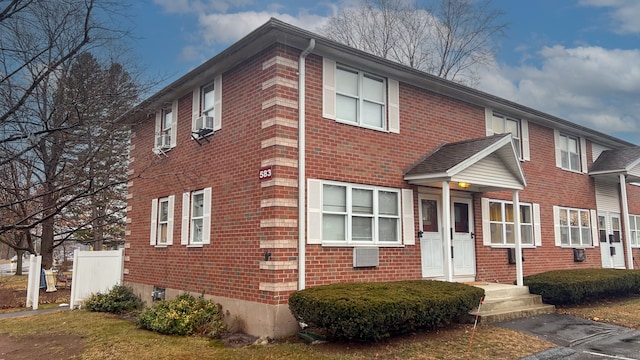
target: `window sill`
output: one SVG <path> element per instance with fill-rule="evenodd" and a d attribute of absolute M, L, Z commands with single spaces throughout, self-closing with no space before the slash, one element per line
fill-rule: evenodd
<path fill-rule="evenodd" d="M 564 171 L 570 172 L 572 173 L 584 175 L 585 173 L 579 170 L 575 170 L 559 167 L 558 168 Z"/>
<path fill-rule="evenodd" d="M 203 248 L 203 244 L 189 244 L 185 246 L 188 248 Z"/>
<path fill-rule="evenodd" d="M 573 245 L 575 246 L 567 245 L 559 245 L 561 246 L 555 245 L 558 247 L 565 249 L 592 249 L 597 247 L 598 246 L 590 245 Z"/>
<path fill-rule="evenodd" d="M 166 248 L 170 245 L 166 244 L 157 244 L 153 246 L 156 248 Z"/>
<path fill-rule="evenodd" d="M 367 247 L 390 248 L 402 248 L 406 246 L 400 243 L 396 244 L 372 243 L 350 243 L 328 242 L 321 243 L 321 247 L 341 247 L 346 248 Z"/>
<path fill-rule="evenodd" d="M 337 123 L 354 126 L 360 128 L 372 130 L 386 133 L 390 133 L 387 129 L 370 126 L 363 125 L 358 123 L 356 123 L 349 121 L 337 119 L 333 120 Z"/>
<path fill-rule="evenodd" d="M 493 248 L 500 249 L 504 249 L 515 248 L 515 244 L 492 244 L 490 245 L 484 245 Z M 526 244 L 522 244 L 521 247 L 521 248 L 525 249 L 534 249 L 538 246 Z"/>

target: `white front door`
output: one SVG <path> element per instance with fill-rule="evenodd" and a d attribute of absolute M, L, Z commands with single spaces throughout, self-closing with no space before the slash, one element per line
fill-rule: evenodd
<path fill-rule="evenodd" d="M 423 278 L 444 278 L 443 249 L 443 240 L 440 220 L 441 218 L 440 201 L 438 196 L 434 195 L 420 195 L 419 200 L 419 220 L 422 273 Z"/>
<path fill-rule="evenodd" d="M 473 219 L 473 208 L 471 199 L 456 198 L 452 198 L 451 205 L 452 229 L 451 228 L 453 246 L 452 253 L 454 269 L 452 278 L 456 281 L 475 281 L 475 249 L 473 229 L 474 228 Z"/>
<path fill-rule="evenodd" d="M 602 268 L 625 268 L 624 252 L 621 237 L 621 225 L 619 213 L 603 212 L 598 212 L 599 239 L 601 251 L 602 263 Z"/>

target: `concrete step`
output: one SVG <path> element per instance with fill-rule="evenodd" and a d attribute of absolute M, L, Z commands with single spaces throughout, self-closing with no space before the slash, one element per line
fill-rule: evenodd
<path fill-rule="evenodd" d="M 542 299 L 540 295 L 530 294 L 527 286 L 517 286 L 505 284 L 489 283 L 473 285 L 485 289 L 485 297 L 478 314 L 477 308 L 469 312 L 473 317 L 478 316 L 480 321 L 485 323 L 496 322 L 535 315 L 553 313 L 556 308 L 552 305 L 546 305 L 542 303 Z"/>
<path fill-rule="evenodd" d="M 499 322 L 513 319 L 545 314 L 555 313 L 555 305 L 540 304 L 542 305 L 534 305 L 526 307 L 522 307 L 517 309 L 507 309 L 487 311 L 481 310 L 479 317 L 479 321 L 482 323 L 488 323 Z M 473 311 L 469 314 L 475 316 L 476 312 Z"/>
<path fill-rule="evenodd" d="M 503 284 L 487 284 L 485 285 L 477 285 L 485 290 L 485 300 L 491 300 L 509 298 L 519 296 L 530 295 L 528 286 L 519 286 Z"/>
<path fill-rule="evenodd" d="M 515 309 L 537 305 L 542 305 L 542 299 L 540 295 L 532 294 L 528 294 L 524 295 L 520 295 L 508 298 L 492 299 L 486 300 L 482 302 L 481 311 L 489 311 L 498 310 Z"/>

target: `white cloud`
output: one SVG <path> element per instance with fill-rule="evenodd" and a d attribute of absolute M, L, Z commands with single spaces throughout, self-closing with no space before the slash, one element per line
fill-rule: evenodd
<path fill-rule="evenodd" d="M 640 97 L 640 50 L 605 49 L 600 47 L 582 47 L 568 48 L 561 46 L 543 47 L 538 53 L 539 66 L 522 65 L 515 67 L 501 66 L 500 71 L 489 73 L 481 80 L 480 88 L 491 93 L 522 104 L 598 130 L 640 143 L 640 106 L 637 101 Z"/>
<path fill-rule="evenodd" d="M 640 1 L 634 0 L 580 0 L 579 4 L 583 6 L 611 8 L 611 12 L 608 14 L 612 20 L 610 22 L 612 27 L 616 32 L 624 34 L 636 34 L 640 33 L 640 21 L 637 20 L 640 18 Z"/>
<path fill-rule="evenodd" d="M 208 44 L 224 44 L 236 41 L 269 20 L 269 18 L 274 17 L 293 25 L 311 30 L 316 30 L 325 23 L 326 18 L 321 16 L 307 14 L 303 14 L 296 16 L 282 13 L 264 12 L 250 12 L 231 13 L 225 14 L 215 13 L 199 16 L 199 22 L 201 29 L 202 39 Z"/>

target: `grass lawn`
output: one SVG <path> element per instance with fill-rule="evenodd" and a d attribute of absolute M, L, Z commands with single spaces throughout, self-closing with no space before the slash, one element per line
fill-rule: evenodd
<path fill-rule="evenodd" d="M 180 359 L 205 358 L 250 360 L 255 359 L 428 359 L 466 359 L 473 325 L 455 325 L 436 331 L 411 334 L 375 343 L 351 343 L 333 342 L 311 346 L 294 337 L 273 342 L 267 345 L 238 348 L 226 347 L 222 341 L 198 337 L 165 336 L 137 328 L 132 321 L 108 314 L 93 313 L 83 310 L 74 310 L 0 320 L 0 358 L 36 358 L 45 355 L 50 358 L 63 359 Z M 518 359 L 550 348 L 554 345 L 537 338 L 510 330 L 489 325 L 479 325 L 475 332 L 471 348 L 471 359 Z M 619 300 L 605 300 L 587 305 L 559 308 L 558 312 L 634 328 L 640 328 L 640 297 Z M 26 288 L 26 276 L 18 277 L 0 277 L 0 288 Z"/>
<path fill-rule="evenodd" d="M 75 355 L 85 359 L 179 359 L 202 358 L 229 359 L 367 359 L 465 359 L 471 335 L 471 325 L 453 327 L 435 332 L 414 334 L 376 343 L 363 344 L 355 343 L 332 343 L 309 345 L 294 338 L 287 339 L 263 346 L 251 346 L 237 349 L 225 347 L 220 340 L 212 340 L 200 337 L 189 337 L 167 336 L 139 329 L 131 322 L 113 315 L 87 312 L 83 310 L 76 310 L 0 320 L 0 346 L 5 333 L 11 335 L 11 341 L 31 342 L 30 337 L 57 336 L 63 339 L 74 339 L 82 344 Z M 517 359 L 551 347 L 549 343 L 517 332 L 487 325 L 477 327 L 472 346 L 472 359 Z M 58 358 L 64 358 L 75 354 L 58 353 Z"/>

